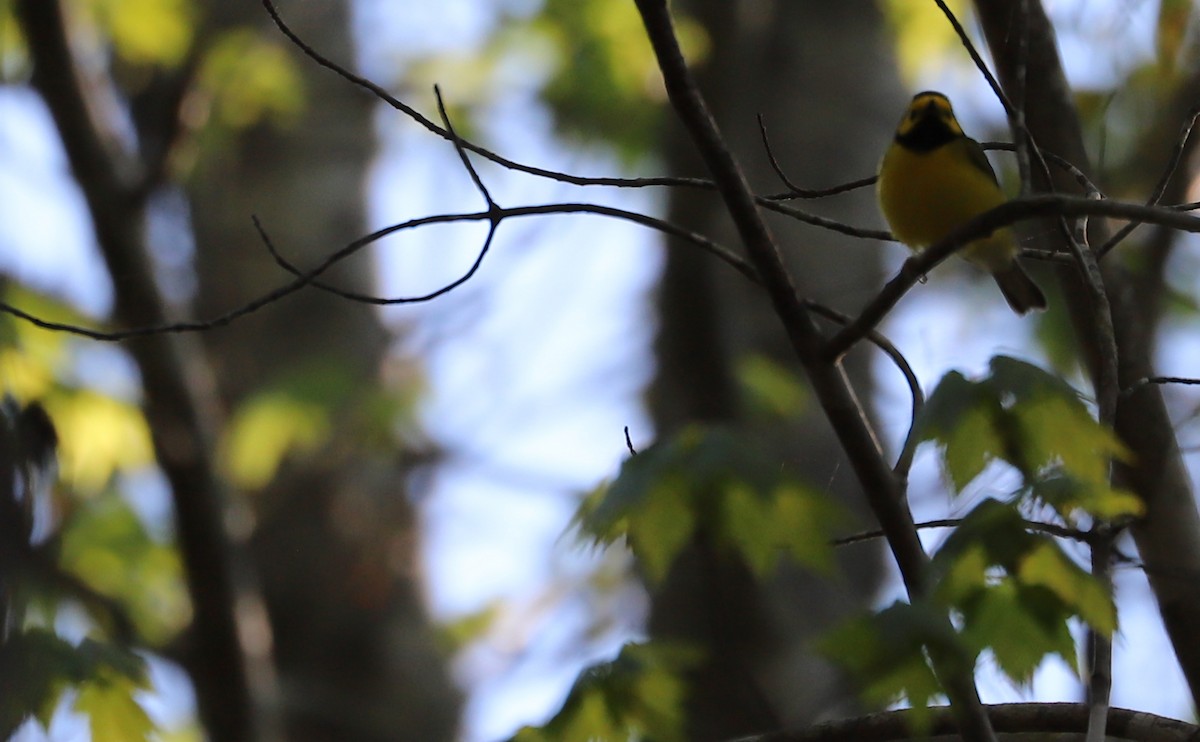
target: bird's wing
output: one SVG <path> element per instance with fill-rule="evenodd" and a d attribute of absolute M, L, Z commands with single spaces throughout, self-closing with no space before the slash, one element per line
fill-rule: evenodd
<path fill-rule="evenodd" d="M 973 164 L 980 170 L 988 175 L 992 181 L 998 184 L 998 179 L 984 151 L 977 141 L 968 137 L 964 137 L 968 153 Z"/>

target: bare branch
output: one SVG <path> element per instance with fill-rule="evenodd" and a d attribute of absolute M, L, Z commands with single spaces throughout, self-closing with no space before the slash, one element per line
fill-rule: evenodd
<path fill-rule="evenodd" d="M 483 197 L 490 211 L 496 209 L 497 205 L 469 158 L 464 146 L 464 142 L 455 131 L 449 118 L 439 86 L 435 85 L 434 89 L 438 110 L 448 137 L 452 143 L 464 167 L 476 188 Z M 493 229 L 497 222 L 493 221 Z M 489 233 L 489 243 L 491 237 Z"/>
<path fill-rule="evenodd" d="M 839 365 L 824 356 L 824 344 L 811 316 L 799 300 L 775 242 L 761 216 L 741 169 L 726 145 L 700 93 L 679 47 L 666 0 L 635 0 L 661 71 L 670 101 L 714 179 L 742 241 L 785 328 L 792 345 L 841 444 L 849 458 L 870 505 L 884 531 L 910 596 L 916 598 L 925 595 L 928 561 L 913 523 L 901 483 L 884 461 L 878 443 Z M 929 648 L 933 668 L 952 704 L 951 709 L 960 731 L 967 740 L 992 741 L 996 738 L 981 704 L 970 673 L 952 667 L 935 647 Z"/>
<path fill-rule="evenodd" d="M 1143 387 L 1150 384 L 1163 385 L 1169 384 L 1192 385 L 1200 385 L 1200 379 L 1188 377 L 1160 376 L 1142 378 L 1132 384 L 1121 390 L 1121 396 L 1124 397 L 1131 395 Z"/>
<path fill-rule="evenodd" d="M 170 482 L 180 548 L 194 611 L 195 650 L 188 658 L 202 719 L 213 738 L 235 742 L 252 738 L 257 724 L 270 718 L 272 710 L 256 705 L 247 668 L 250 657 L 242 651 L 234 606 L 240 588 L 234 568 L 234 546 L 224 531 L 223 490 L 211 460 L 212 410 L 217 407 L 194 380 L 203 368 L 177 339 L 157 337 L 131 344 L 129 349 L 140 370 L 144 395 L 143 407 L 155 448 L 156 458 Z M 168 315 L 147 261 L 145 218 L 145 163 L 121 143 L 118 124 L 96 113 L 92 98 L 105 84 L 83 86 L 70 44 L 61 0 L 22 0 L 14 6 L 34 65 L 33 81 L 58 127 L 71 167 L 86 203 L 100 250 L 116 286 L 113 312 L 117 322 L 129 327 L 141 321 L 160 325 Z M 0 310 L 50 329 L 73 329 L 39 320 L 5 303 Z M 258 677 L 270 678 L 270 668 L 262 664 Z"/>
<path fill-rule="evenodd" d="M 1072 217 L 1091 216 L 1107 216 L 1129 219 L 1135 218 L 1189 232 L 1200 232 L 1200 218 L 1191 217 L 1171 209 L 1133 204 L 1105 199 L 1101 200 L 1053 194 L 1045 194 L 1011 200 L 979 216 L 957 229 L 941 241 L 906 260 L 900 271 L 862 311 L 854 323 L 842 330 L 829 342 L 826 353 L 829 358 L 839 358 L 881 320 L 910 288 L 940 262 L 972 241 L 1018 221 L 1046 216 Z"/>
<path fill-rule="evenodd" d="M 743 739 L 739 742 L 868 742 L 912 739 L 914 709 L 878 713 L 858 718 L 826 722 L 802 730 L 772 733 Z M 1015 703 L 990 705 L 983 707 L 998 731 L 1007 734 L 1036 733 L 1040 735 L 1079 734 L 1087 728 L 1088 710 L 1085 705 L 1076 703 Z M 1200 730 L 1196 725 L 1148 713 L 1112 708 L 1107 712 L 1107 724 L 1111 737 L 1134 742 L 1182 742 L 1195 739 Z M 951 708 L 920 709 L 921 714 L 928 714 L 929 722 L 927 733 L 933 739 L 956 733 Z"/>
<path fill-rule="evenodd" d="M 1096 537 L 1093 532 L 1070 528 L 1057 524 L 1030 520 L 1026 519 L 1023 523 L 1025 528 L 1030 531 L 1045 533 L 1049 535 L 1084 543 L 1089 543 Z M 830 543 L 834 546 L 838 547 L 880 538 L 884 536 L 882 531 L 875 529 L 835 539 Z M 959 526 L 962 522 L 962 518 L 948 518 L 925 521 L 916 524 L 916 529 L 953 528 Z"/>
<path fill-rule="evenodd" d="M 877 180 L 877 176 L 872 176 L 824 189 L 806 189 L 796 185 L 790 180 L 775 157 L 771 147 L 763 117 L 759 114 L 757 119 L 764 148 L 772 169 L 789 190 L 787 193 L 765 197 L 769 200 L 808 199 L 822 198 L 873 185 Z"/>
<path fill-rule="evenodd" d="M 1157 205 L 1163 197 L 1170 182 L 1182 161 L 1192 132 L 1197 119 L 1200 115 L 1200 108 L 1193 108 L 1190 112 L 1187 120 L 1182 127 L 1171 157 L 1151 197 L 1147 200 L 1147 205 Z M 1136 229 L 1141 226 L 1142 222 L 1132 221 L 1119 230 L 1111 237 L 1097 250 L 1097 255 L 1101 258 L 1123 241 Z"/>
<path fill-rule="evenodd" d="M 872 330 L 866 334 L 867 341 L 879 348 L 893 363 L 902 374 L 909 388 L 911 399 L 910 425 L 901 452 L 892 470 L 905 481 L 910 470 L 916 446 L 914 435 L 916 418 L 924 404 L 925 398 L 918 379 L 907 360 L 894 344 L 876 330 Z M 803 303 L 809 310 L 843 326 L 849 325 L 853 320 L 849 316 L 811 300 L 807 300 Z"/>

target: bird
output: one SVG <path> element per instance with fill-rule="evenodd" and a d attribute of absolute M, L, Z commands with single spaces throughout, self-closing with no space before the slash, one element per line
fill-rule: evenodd
<path fill-rule="evenodd" d="M 938 91 L 925 91 L 913 96 L 882 159 L 877 182 L 878 204 L 895 238 L 917 252 L 937 242 L 973 218 L 1007 201 L 982 147 L 963 132 L 948 98 Z M 957 254 L 992 274 L 1009 306 L 1019 314 L 1046 309 L 1046 297 L 1017 261 L 1019 247 L 1011 230 L 1003 228 L 970 243 Z"/>

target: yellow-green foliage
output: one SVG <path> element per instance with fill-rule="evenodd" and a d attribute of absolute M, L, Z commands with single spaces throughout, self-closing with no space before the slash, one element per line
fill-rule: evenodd
<path fill-rule="evenodd" d="M 844 513 L 833 501 L 792 478 L 751 439 L 726 430 L 691 427 L 669 440 L 660 442 L 626 461 L 613 485 L 592 494 L 576 516 L 584 531 L 605 544 L 624 537 L 652 585 L 664 579 L 677 556 L 701 528 L 716 546 L 744 562 L 760 576 L 768 574 L 785 556 L 811 569 L 828 573 L 833 567 L 831 540 L 833 528 L 844 521 Z"/>
<path fill-rule="evenodd" d="M 197 82 L 199 89 L 210 102 L 212 124 L 229 129 L 239 129 L 265 121 L 277 124 L 288 124 L 301 111 L 305 102 L 301 78 L 290 56 L 280 41 L 249 29 L 236 29 L 220 36 L 204 56 Z"/>
<path fill-rule="evenodd" d="M 969 64 L 969 59 L 963 51 L 958 37 L 942 12 L 934 2 L 914 2 L 910 0 L 882 0 L 881 5 L 895 41 L 896 53 L 902 80 L 910 86 L 924 73 L 945 68 L 948 63 L 958 55 L 964 64 Z M 970 4 L 964 0 L 948 0 L 947 5 L 962 23 L 969 19 Z"/>
<path fill-rule="evenodd" d="M 190 49 L 196 13 L 191 0 L 76 0 L 76 5 L 94 20 L 111 42 L 116 53 L 123 59 L 131 63 L 173 66 L 179 63 Z"/>
<path fill-rule="evenodd" d="M 1133 494 L 1110 485 L 1109 470 L 1113 460 L 1128 459 L 1128 451 L 1111 430 L 1096 421 L 1071 386 L 1035 366 L 1015 359 L 999 356 L 991 361 L 991 373 L 981 380 L 969 380 L 957 372 L 949 372 L 936 387 L 917 420 L 919 439 L 938 444 L 944 469 L 956 492 L 963 489 L 993 461 L 1005 461 L 1022 474 L 1028 493 L 1053 507 L 1062 517 L 1072 522 L 1084 514 L 1107 519 L 1141 514 L 1143 505 Z"/>
<path fill-rule="evenodd" d="M 565 740 L 586 740 L 590 742 L 634 742 L 642 740 L 661 742 L 681 742 L 685 739 L 683 708 L 685 688 L 681 674 L 701 660 L 699 654 L 688 648 L 656 644 L 627 644 L 615 660 L 588 668 L 576 681 L 561 709 L 552 719 L 540 728 L 524 727 L 515 735 L 514 742 L 561 742 Z"/>

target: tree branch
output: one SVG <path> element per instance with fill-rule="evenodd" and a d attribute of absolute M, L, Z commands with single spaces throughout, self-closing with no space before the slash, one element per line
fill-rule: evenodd
<path fill-rule="evenodd" d="M 865 332 L 875 327 L 909 289 L 938 264 L 973 240 L 987 235 L 1002 227 L 1021 221 L 1046 216 L 1066 217 L 1107 216 L 1129 219 L 1144 218 L 1158 224 L 1189 232 L 1200 232 L 1200 219 L 1167 208 L 1153 207 L 1110 200 L 1099 200 L 1063 195 L 1037 195 L 1012 200 L 978 216 L 955 230 L 944 239 L 906 260 L 900 271 L 862 311 L 854 323 L 842 330 L 829 343 L 826 351 L 828 358 L 839 358 L 863 337 Z"/>
<path fill-rule="evenodd" d="M 659 65 L 671 103 L 715 181 L 749 257 L 755 267 L 822 406 L 849 457 L 875 515 L 885 532 L 909 593 L 915 598 L 925 594 L 927 557 L 919 541 L 899 480 L 884 461 L 878 444 L 839 365 L 825 357 L 822 339 L 811 317 L 798 298 L 775 243 L 758 210 L 756 202 L 736 160 L 729 151 L 700 94 L 680 50 L 665 0 L 637 0 L 637 5 Z M 959 729 L 968 740 L 995 740 L 969 673 L 951 671 L 942 659 L 934 656 L 934 667 L 950 700 Z"/>
<path fill-rule="evenodd" d="M 171 485 L 180 545 L 194 611 L 193 629 L 196 650 L 188 659 L 206 732 L 214 738 L 236 742 L 254 737 L 255 714 L 234 617 L 235 594 L 230 546 L 223 529 L 222 493 L 210 460 L 212 428 L 202 411 L 213 408 L 200 401 L 194 373 L 201 367 L 175 339 L 147 334 L 128 345 L 141 373 L 145 395 L 144 411 L 153 437 L 157 459 Z M 144 230 L 145 210 L 144 167 L 134 154 L 119 147 L 112 123 L 95 114 L 74 62 L 60 0 L 18 0 L 16 10 L 34 64 L 34 85 L 43 97 L 57 125 L 72 168 L 87 203 L 100 249 L 116 285 L 114 314 L 119 325 L 165 324 L 166 311 L 149 268 Z M 32 321 L 29 315 L 6 306 L 4 311 Z"/>
<path fill-rule="evenodd" d="M 912 731 L 914 711 L 906 709 L 823 723 L 804 730 L 774 733 L 744 738 L 736 742 L 879 742 L 915 739 Z M 1085 705 L 1073 703 L 1015 703 L 990 705 L 983 707 L 998 732 L 1006 734 L 1082 734 L 1088 725 L 1088 710 Z M 1144 712 L 1113 708 L 1108 711 L 1107 722 L 1110 737 L 1133 742 L 1182 742 L 1194 740 L 1200 731 L 1196 725 Z M 950 709 L 936 708 L 928 711 L 932 718 L 929 735 L 936 738 L 954 734 L 956 730 Z"/>
<path fill-rule="evenodd" d="M 1200 595 L 1192 581 L 1168 578 L 1171 573 L 1200 574 L 1200 518 L 1160 389 L 1148 384 L 1117 398 L 1115 431 L 1134 454 L 1131 463 L 1117 466 L 1117 479 L 1137 493 L 1146 504 L 1146 516 L 1133 524 L 1132 532 L 1173 645 L 1196 702 L 1200 705 L 1200 637 L 1194 630 L 1200 619 Z M 1028 126 L 1038 140 L 1086 171 L 1088 161 L 1078 117 L 1059 59 L 1053 29 L 1040 3 L 1029 0 L 1029 67 L 1037 72 L 1028 76 Z M 1120 386 L 1128 389 L 1142 379 L 1153 378 L 1152 311 L 1140 300 L 1126 271 L 1112 261 L 1103 262 L 1102 273 L 1112 311 Z M 1078 275 L 1064 273 L 1061 277 L 1076 332 L 1082 341 L 1093 380 L 1098 386 L 1101 366 L 1112 360 L 1101 357 L 1104 340 L 1098 337 L 1086 287 L 1080 284 Z M 975 0 L 979 16 L 1005 86 L 1015 69 L 1010 23 L 1014 0 Z M 1098 220 L 1091 220 L 1092 243 L 1105 244 L 1108 232 Z"/>

